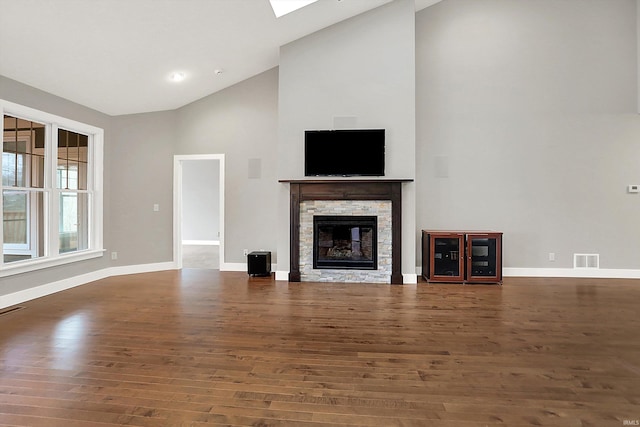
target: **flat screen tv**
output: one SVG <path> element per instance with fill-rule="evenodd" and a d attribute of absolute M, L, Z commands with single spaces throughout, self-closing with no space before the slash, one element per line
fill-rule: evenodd
<path fill-rule="evenodd" d="M 385 129 L 350 129 L 348 130 L 305 130 L 305 176 L 385 176 Z"/>

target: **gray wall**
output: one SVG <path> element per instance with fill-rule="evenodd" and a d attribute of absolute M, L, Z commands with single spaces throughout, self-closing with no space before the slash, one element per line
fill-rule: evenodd
<path fill-rule="evenodd" d="M 118 259 L 114 265 L 131 265 L 173 261 L 173 156 L 174 144 L 177 137 L 176 126 L 176 113 L 171 111 L 113 117 L 113 143 L 110 147 L 110 159 L 111 183 L 114 190 L 111 206 L 111 225 L 109 232 L 112 243 L 110 251 L 118 251 Z M 154 212 L 154 204 L 159 204 L 159 210 Z"/>
<path fill-rule="evenodd" d="M 182 195 L 183 199 L 182 208 L 182 240 L 219 240 L 219 224 L 220 218 L 219 211 L 220 181 L 219 177 L 220 161 L 212 158 L 212 160 L 187 160 L 182 162 L 182 170 L 183 188 Z"/>
<path fill-rule="evenodd" d="M 636 113 L 636 2 L 632 0 L 547 0 L 525 1 L 485 0 L 447 0 L 417 13 L 417 228 L 459 228 L 492 229 L 504 231 L 505 267 L 549 268 L 572 267 L 573 253 L 599 253 L 602 268 L 640 268 L 639 243 L 640 196 L 626 193 L 626 185 L 640 182 L 640 119 Z M 548 253 L 556 253 L 556 262 L 549 262 Z"/>
<path fill-rule="evenodd" d="M 278 152 L 279 164 L 278 175 L 280 179 L 304 179 L 304 131 L 308 129 L 333 129 L 335 117 L 355 117 L 355 128 L 386 128 L 386 178 L 414 178 L 415 170 L 415 64 L 414 1 L 402 0 L 378 8 L 305 37 L 282 47 L 280 54 L 279 127 Z M 415 224 L 415 211 L 414 184 L 406 184 L 403 196 L 403 273 L 415 273 L 415 245 L 413 239 Z M 280 216 L 278 239 L 278 252 L 287 256 L 279 258 L 278 271 L 289 271 L 289 191 L 287 185 L 281 185 L 279 193 Z"/>
<path fill-rule="evenodd" d="M 178 110 L 177 135 L 174 146 L 174 154 L 225 154 L 225 263 L 241 263 L 246 262 L 242 249 L 255 250 L 262 249 L 272 251 L 275 262 L 277 235 L 276 222 L 277 212 L 276 197 L 278 188 L 276 170 L 277 161 L 276 144 L 277 139 L 278 69 L 273 69 L 231 87 L 202 99 Z M 255 162 L 260 164 L 259 176 L 255 175 Z"/>

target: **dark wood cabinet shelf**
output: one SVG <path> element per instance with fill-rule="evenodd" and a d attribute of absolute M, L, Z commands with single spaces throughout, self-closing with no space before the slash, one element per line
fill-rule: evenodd
<path fill-rule="evenodd" d="M 422 277 L 429 282 L 468 283 L 502 283 L 502 233 L 491 231 L 448 231 L 422 230 Z"/>

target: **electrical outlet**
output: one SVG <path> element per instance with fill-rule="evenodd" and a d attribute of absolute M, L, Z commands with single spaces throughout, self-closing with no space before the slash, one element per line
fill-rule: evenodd
<path fill-rule="evenodd" d="M 248 256 L 249 251 L 247 250 L 249 249 L 243 249 L 243 254 L 244 256 Z"/>
<path fill-rule="evenodd" d="M 554 260 L 555 262 L 555 253 L 551 253 L 553 252 L 549 253 L 548 257 L 549 261 L 553 262 Z"/>
<path fill-rule="evenodd" d="M 112 252 L 111 253 L 111 259 L 113 260 L 117 260 L 118 258 L 118 253 L 114 251 Z"/>

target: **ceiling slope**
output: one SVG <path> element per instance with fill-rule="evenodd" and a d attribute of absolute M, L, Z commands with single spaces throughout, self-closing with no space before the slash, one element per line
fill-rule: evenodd
<path fill-rule="evenodd" d="M 110 115 L 118 115 L 175 109 L 267 70 L 277 66 L 280 46 L 331 25 L 387 3 L 392 0 L 322 0 L 277 19 L 267 0 L 0 0 L 0 75 L 7 77 Z M 183 72 L 186 78 L 180 84 L 169 80 L 173 72 Z M 415 0 L 418 11 L 440 0 Z"/>

